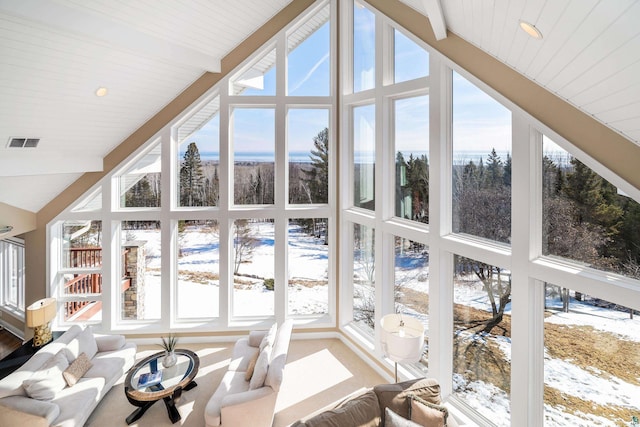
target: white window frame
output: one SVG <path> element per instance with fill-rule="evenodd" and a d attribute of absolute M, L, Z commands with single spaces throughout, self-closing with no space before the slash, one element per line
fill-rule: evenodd
<path fill-rule="evenodd" d="M 24 240 L 16 237 L 0 240 L 0 310 L 9 314 L 20 320 L 24 320 L 25 310 L 25 253 Z M 16 299 L 11 298 L 10 292 L 12 287 L 15 287 Z"/>

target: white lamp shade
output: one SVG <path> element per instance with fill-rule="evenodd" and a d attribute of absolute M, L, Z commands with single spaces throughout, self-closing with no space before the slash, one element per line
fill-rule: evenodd
<path fill-rule="evenodd" d="M 57 307 L 55 298 L 45 298 L 35 302 L 26 308 L 26 321 L 27 327 L 35 327 L 45 325 L 56 316 Z"/>
<path fill-rule="evenodd" d="M 424 326 L 419 320 L 409 316 L 404 316 L 397 314 L 390 314 L 385 316 L 381 320 L 381 324 L 382 328 L 381 339 L 382 348 L 385 356 L 395 362 L 418 362 L 422 355 L 422 351 L 424 344 Z"/>

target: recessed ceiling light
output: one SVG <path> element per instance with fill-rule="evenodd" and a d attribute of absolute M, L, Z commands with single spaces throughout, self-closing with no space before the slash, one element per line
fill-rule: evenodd
<path fill-rule="evenodd" d="M 526 32 L 527 34 L 533 38 L 537 39 L 541 39 L 542 35 L 540 31 L 532 24 L 528 22 L 521 20 L 520 19 L 519 24 L 522 30 Z"/>
<path fill-rule="evenodd" d="M 105 96 L 108 92 L 108 89 L 105 87 L 100 87 L 95 91 L 96 96 L 101 97 Z"/>

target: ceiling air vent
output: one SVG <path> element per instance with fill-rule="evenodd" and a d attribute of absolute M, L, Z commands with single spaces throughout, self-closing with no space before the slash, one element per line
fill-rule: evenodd
<path fill-rule="evenodd" d="M 17 137 L 13 137 L 9 139 L 8 148 L 33 148 L 37 147 L 38 143 L 40 142 L 40 138 L 29 138 Z"/>

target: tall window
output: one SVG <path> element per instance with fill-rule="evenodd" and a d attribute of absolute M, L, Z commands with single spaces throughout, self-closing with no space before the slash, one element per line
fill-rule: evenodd
<path fill-rule="evenodd" d="M 24 263 L 25 265 L 24 252 L 24 240 L 17 238 L 0 240 L 0 308 L 8 310 L 17 314 L 24 314 L 25 307 L 24 294 L 25 278 Z"/>
<path fill-rule="evenodd" d="M 511 236 L 511 114 L 508 110 L 460 75 L 453 72 L 453 178 L 452 189 L 453 221 L 452 230 L 457 233 L 463 233 L 509 244 Z"/>
<path fill-rule="evenodd" d="M 640 402 L 634 397 L 639 388 L 637 373 L 640 368 L 640 359 L 635 356 L 640 350 L 640 343 L 637 332 L 637 311 L 615 303 L 571 289 L 545 283 L 544 332 L 544 410 L 545 426 L 583 425 L 588 424 L 611 425 L 624 425 L 640 412 Z"/>
<path fill-rule="evenodd" d="M 511 344 L 511 273 L 507 270 L 472 259 L 456 256 L 454 264 L 453 349 L 453 392 L 480 413 L 500 426 L 511 426 L 510 420 Z"/>
<path fill-rule="evenodd" d="M 582 263 L 596 269 L 613 272 L 640 279 L 640 204 L 620 191 L 612 184 L 579 160 L 545 136 L 543 142 L 542 176 L 543 192 L 543 227 L 542 232 L 543 254 L 559 257 Z"/>
<path fill-rule="evenodd" d="M 428 143 L 429 128 L 427 119 L 428 115 L 428 96 L 394 99 L 395 160 L 396 164 L 395 179 L 395 212 L 396 216 L 428 224 L 429 210 L 429 176 Z"/>

